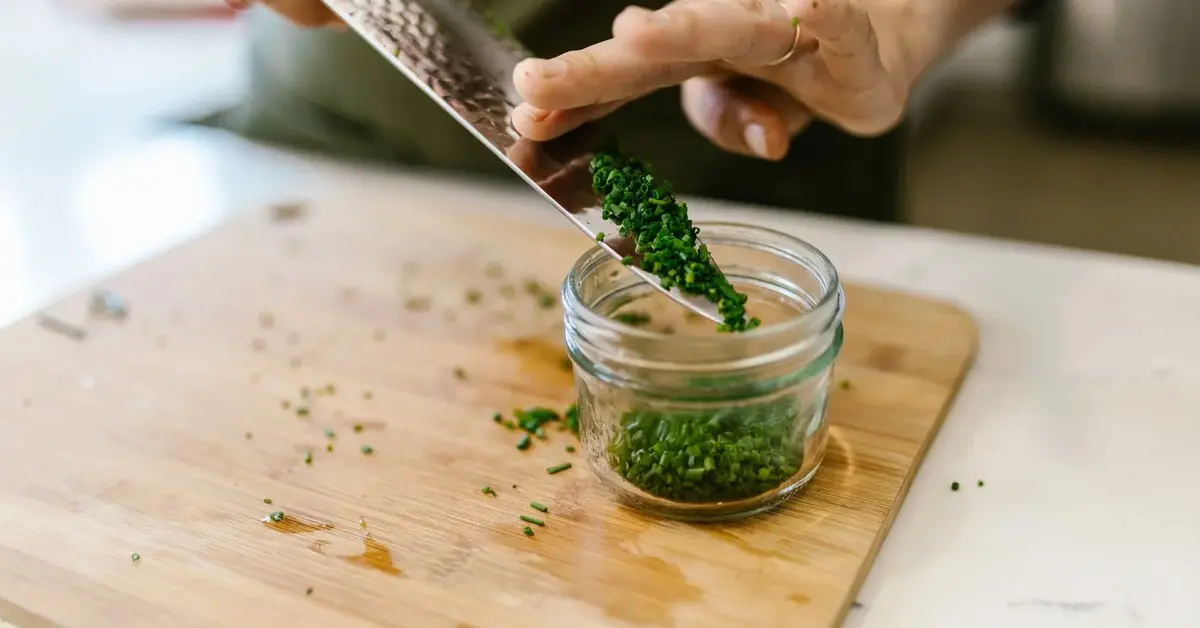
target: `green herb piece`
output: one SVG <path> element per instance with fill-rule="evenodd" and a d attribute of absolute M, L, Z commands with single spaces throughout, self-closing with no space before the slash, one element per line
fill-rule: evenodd
<path fill-rule="evenodd" d="M 332 383 L 327 383 L 324 389 L 325 394 L 332 396 L 332 395 L 336 394 L 336 386 Z"/>
<path fill-rule="evenodd" d="M 627 325 L 636 326 L 642 326 L 651 322 L 651 318 L 649 314 L 644 312 L 633 311 L 615 314 L 612 318 Z"/>
<path fill-rule="evenodd" d="M 848 380 L 841 380 L 839 383 L 839 388 L 843 390 L 850 390 L 852 387 L 852 383 Z"/>
<path fill-rule="evenodd" d="M 371 400 L 373 397 L 373 393 L 370 391 L 364 391 L 363 394 L 363 398 L 366 400 Z"/>
<path fill-rule="evenodd" d="M 796 17 L 792 17 L 792 23 L 793 27 L 798 27 L 800 24 L 800 18 Z M 816 6 L 814 2 L 814 7 Z"/>
<path fill-rule="evenodd" d="M 983 487 L 984 485 L 984 481 L 982 480 L 978 480 L 977 485 L 979 487 Z"/>
<path fill-rule="evenodd" d="M 472 289 L 465 292 L 465 300 L 470 304 L 475 304 L 479 303 L 482 299 L 482 294 L 478 290 Z"/>
<path fill-rule="evenodd" d="M 309 399 L 311 395 L 311 391 L 308 386 L 302 386 L 300 390 L 300 394 L 301 398 L 305 399 Z"/>
<path fill-rule="evenodd" d="M 542 521 L 536 518 L 530 516 L 524 515 L 520 515 L 520 520 L 534 525 L 541 526 L 546 525 Z"/>
<path fill-rule="evenodd" d="M 365 455 L 371 455 L 375 452 L 372 446 L 363 444 L 361 447 L 361 452 Z"/>
<path fill-rule="evenodd" d="M 493 414 L 493 421 L 498 424 L 504 423 L 503 422 L 503 417 L 501 413 L 497 412 Z"/>
<path fill-rule="evenodd" d="M 273 501 L 271 498 L 264 498 L 263 501 L 265 504 L 270 505 L 274 502 Z"/>
<path fill-rule="evenodd" d="M 579 413 L 577 404 L 572 403 L 564 413 L 564 423 L 570 431 L 578 435 L 579 429 Z"/>
<path fill-rule="evenodd" d="M 957 482 L 952 482 L 951 486 L 951 490 L 954 491 L 958 491 L 960 487 L 959 483 Z"/>
<path fill-rule="evenodd" d="M 532 508 L 543 513 L 548 513 L 548 508 L 544 505 L 537 502 L 532 502 L 528 505 Z"/>
<path fill-rule="evenodd" d="M 536 434 L 539 429 L 544 425 L 551 422 L 559 420 L 560 417 L 557 411 L 548 408 L 540 407 L 533 407 L 525 409 L 514 409 L 513 414 L 517 421 L 517 425 L 523 430 L 531 434 Z"/>
<path fill-rule="evenodd" d="M 674 501 L 696 503 L 737 500 L 756 496 L 779 487 L 799 472 L 802 457 L 801 446 L 793 437 L 795 421 L 798 413 L 793 399 L 787 398 L 769 402 L 714 410 L 668 411 L 636 407 L 624 413 L 607 450 L 609 465 L 624 479 L 650 495 Z"/>
<path fill-rule="evenodd" d="M 567 462 L 552 466 L 546 469 L 547 473 L 553 475 L 569 469 L 572 467 L 572 463 Z"/>
<path fill-rule="evenodd" d="M 554 307 L 557 303 L 557 299 L 553 295 L 549 294 L 543 294 L 539 299 L 539 306 L 543 309 L 550 309 Z"/>
<path fill-rule="evenodd" d="M 482 486 L 481 492 L 486 495 L 496 496 L 497 495 L 493 489 L 489 486 Z"/>
<path fill-rule="evenodd" d="M 499 263 L 491 262 L 484 267 L 484 275 L 489 278 L 498 278 L 504 275 L 504 269 Z"/>
<path fill-rule="evenodd" d="M 524 535 L 528 537 L 532 537 L 534 536 L 534 532 L 529 526 L 525 526 L 522 531 Z"/>
<path fill-rule="evenodd" d="M 466 371 L 461 367 L 454 367 L 452 372 L 454 377 L 459 380 L 465 380 L 467 376 Z"/>
<path fill-rule="evenodd" d="M 698 241 L 699 230 L 693 226 L 685 203 L 677 199 L 666 181 L 656 178 L 645 161 L 626 156 L 614 147 L 594 153 L 590 166 L 594 191 L 603 198 L 602 217 L 620 226 L 620 236 L 634 238 L 636 252 L 641 256 L 640 268 L 658 277 L 663 288 L 677 288 L 683 293 L 702 295 L 716 305 L 724 321 L 718 328 L 723 331 L 744 331 L 760 325 L 759 319 L 745 317 L 746 295 L 738 292 L 713 261 L 706 246 Z M 632 257 L 626 256 L 622 261 L 626 266 L 633 263 Z"/>
<path fill-rule="evenodd" d="M 426 297 L 413 297 L 406 300 L 405 304 L 405 308 L 410 311 L 425 311 L 429 309 L 431 305 L 431 300 Z"/>
<path fill-rule="evenodd" d="M 356 433 L 361 433 L 364 429 L 364 425 L 360 423 L 357 423 L 352 426 L 353 431 Z"/>
<path fill-rule="evenodd" d="M 598 242 L 602 242 L 605 238 L 605 233 L 603 232 L 598 232 L 595 237 L 596 241 Z"/>
<path fill-rule="evenodd" d="M 281 405 L 282 409 L 287 410 L 291 409 L 291 402 L 287 400 L 282 400 Z"/>
<path fill-rule="evenodd" d="M 567 445 L 564 450 L 568 453 L 573 453 L 577 450 L 576 449 L 575 447 L 571 445 Z"/>
<path fill-rule="evenodd" d="M 311 596 L 311 593 L 312 595 L 314 589 L 312 587 L 308 587 L 305 592 L 306 596 Z"/>
<path fill-rule="evenodd" d="M 513 421 L 509 420 L 505 420 L 503 424 L 505 428 L 509 429 L 510 430 L 515 430 L 517 427 L 515 423 Z"/>
<path fill-rule="evenodd" d="M 307 451 L 304 453 L 304 457 L 303 459 L 305 464 L 311 464 L 313 460 L 313 457 L 311 451 Z"/>
<path fill-rule="evenodd" d="M 519 450 L 524 450 L 528 449 L 531 443 L 530 436 L 527 434 L 523 434 L 518 442 L 517 441 L 516 448 Z"/>
<path fill-rule="evenodd" d="M 296 415 L 300 417 L 306 417 L 310 415 L 310 409 L 306 406 L 300 406 L 295 411 Z"/>
<path fill-rule="evenodd" d="M 138 562 L 141 558 L 139 553 L 135 552 L 132 552 L 130 556 L 132 562 Z"/>
<path fill-rule="evenodd" d="M 572 360 L 568 357 L 563 357 L 560 361 L 560 367 L 565 371 L 573 371 L 573 364 Z"/>
<path fill-rule="evenodd" d="M 633 264 L 633 260 L 632 256 L 625 255 L 621 259 L 621 263 L 626 266 L 629 266 Z"/>
<path fill-rule="evenodd" d="M 546 435 L 543 427 L 538 427 L 535 433 L 536 437 L 540 440 L 546 440 Z"/>
<path fill-rule="evenodd" d="M 326 445 L 326 451 L 329 452 L 333 452 L 334 450 L 334 446 L 331 442 Z"/>
<path fill-rule="evenodd" d="M 325 428 L 324 433 L 325 437 L 331 439 L 335 438 L 335 433 L 333 429 L 331 428 Z"/>
<path fill-rule="evenodd" d="M 282 521 L 285 517 L 285 513 L 282 511 L 273 511 L 267 516 L 267 520 L 274 522 L 278 522 Z"/>

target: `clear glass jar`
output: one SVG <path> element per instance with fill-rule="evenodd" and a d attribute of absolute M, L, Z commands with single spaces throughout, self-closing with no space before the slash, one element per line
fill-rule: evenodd
<path fill-rule="evenodd" d="M 660 516 L 688 520 L 719 520 L 746 516 L 772 508 L 800 490 L 816 472 L 825 453 L 827 437 L 826 407 L 833 365 L 841 345 L 844 296 L 835 268 L 823 253 L 803 241 L 769 229 L 726 223 L 698 223 L 702 238 L 732 284 L 748 295 L 747 312 L 762 319 L 762 327 L 740 334 L 718 333 L 715 324 L 682 308 L 622 268 L 621 263 L 596 247 L 578 259 L 563 285 L 566 346 L 575 368 L 582 445 L 592 470 L 625 504 Z"/>

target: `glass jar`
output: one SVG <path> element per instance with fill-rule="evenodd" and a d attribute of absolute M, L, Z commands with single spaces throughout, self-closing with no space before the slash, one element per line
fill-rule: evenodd
<path fill-rule="evenodd" d="M 747 312 L 762 319 L 763 325 L 745 333 L 717 333 L 716 324 L 684 309 L 622 268 L 622 264 L 597 247 L 580 257 L 563 284 L 566 346 L 574 365 L 582 445 L 592 470 L 625 504 L 657 515 L 684 520 L 719 520 L 746 516 L 772 508 L 803 488 L 820 466 L 827 442 L 826 407 L 833 365 L 841 345 L 844 296 L 835 268 L 826 256 L 806 242 L 769 229 L 726 223 L 698 223 L 701 236 L 730 282 L 748 296 Z"/>

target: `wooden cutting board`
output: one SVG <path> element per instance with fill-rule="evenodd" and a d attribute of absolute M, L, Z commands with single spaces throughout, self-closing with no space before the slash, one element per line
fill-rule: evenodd
<path fill-rule="evenodd" d="M 45 312 L 86 332 L 84 340 L 51 330 L 34 316 L 0 332 L 0 519 L 0 618 L 22 627 L 305 626 L 834 626 L 843 618 L 972 359 L 977 333 L 969 316 L 947 304 L 861 286 L 849 287 L 845 345 L 836 376 L 850 385 L 833 393 L 831 444 L 822 469 L 803 494 L 775 512 L 734 524 L 696 525 L 651 519 L 617 506 L 591 476 L 580 454 L 565 451 L 575 438 L 558 430 L 523 453 L 514 447 L 517 435 L 492 422 L 493 412 L 537 404 L 563 408 L 572 400 L 572 376 L 562 366 L 560 311 L 525 284 L 533 278 L 552 289 L 587 244 L 576 233 L 438 206 L 402 213 L 391 206 L 262 211 L 103 283 L 127 298 L 131 313 L 124 323 L 88 317 L 88 294 L 68 298 Z M 520 531 L 532 500 L 551 509 L 532 539 Z M 547 466 L 574 461 L 570 471 L 548 476 Z M 278 525 L 261 521 L 276 508 L 288 514 Z"/>

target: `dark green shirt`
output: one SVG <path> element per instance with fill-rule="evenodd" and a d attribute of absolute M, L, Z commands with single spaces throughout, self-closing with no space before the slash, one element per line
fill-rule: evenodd
<path fill-rule="evenodd" d="M 249 13 L 251 37 L 251 89 L 241 104 L 206 121 L 254 139 L 341 156 L 502 176 L 514 176 L 500 161 L 354 33 L 297 28 L 267 10 L 256 8 Z M 852 216 L 893 219 L 898 203 L 900 174 L 898 133 L 872 140 L 853 138 L 823 124 L 814 125 L 795 141 L 788 159 L 777 164 L 728 154 L 712 146 L 689 126 L 680 111 L 678 89 L 663 90 L 615 112 L 612 123 L 626 149 L 644 157 L 682 193 Z M 626 4 L 618 0 L 495 0 L 496 20 L 509 26 L 520 40 L 539 56 L 548 57 L 610 37 L 612 20 Z"/>

